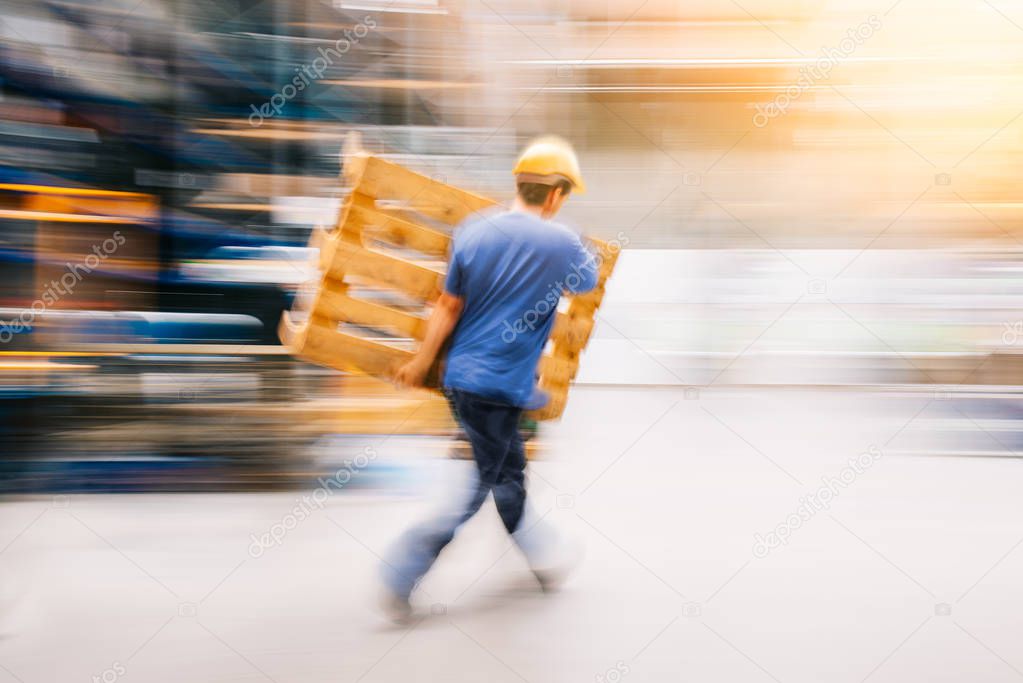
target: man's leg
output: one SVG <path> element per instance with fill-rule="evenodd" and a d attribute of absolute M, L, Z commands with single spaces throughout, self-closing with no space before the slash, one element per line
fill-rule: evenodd
<path fill-rule="evenodd" d="M 516 434 L 519 409 L 482 399 L 466 392 L 452 391 L 451 396 L 455 414 L 471 442 L 476 466 L 476 480 L 461 508 L 442 515 L 405 533 L 384 563 L 383 574 L 389 587 L 400 599 L 407 599 L 415 586 L 436 560 L 442 550 L 453 538 L 459 527 L 477 512 L 496 483 L 501 473 L 503 462 L 511 444 L 512 435 Z"/>
<path fill-rule="evenodd" d="M 517 429 L 510 439 L 510 446 L 504 460 L 493 489 L 495 503 L 502 521 L 508 533 L 513 534 L 520 525 L 526 503 L 525 476 L 525 469 L 526 463 L 524 447 Z"/>
<path fill-rule="evenodd" d="M 444 548 L 454 537 L 459 527 L 477 512 L 489 493 L 489 489 L 475 474 L 463 503 L 443 511 L 430 520 L 412 527 L 404 533 L 384 559 L 383 573 L 385 582 L 393 593 L 403 600 L 407 600 L 418 582 L 428 571 Z"/>
<path fill-rule="evenodd" d="M 526 462 L 524 446 L 517 430 L 493 491 L 498 510 L 505 527 L 526 558 L 529 565 L 545 589 L 555 582 L 551 574 L 565 566 L 568 560 L 564 555 L 566 551 L 554 527 L 537 514 L 529 503 L 525 487 L 525 472 Z"/>

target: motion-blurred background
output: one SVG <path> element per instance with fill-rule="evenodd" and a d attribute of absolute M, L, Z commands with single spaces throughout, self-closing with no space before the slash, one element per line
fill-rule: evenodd
<path fill-rule="evenodd" d="M 268 485 L 278 478 L 246 478 L 247 467 L 274 468 L 283 450 L 300 457 L 314 435 L 308 416 L 329 433 L 331 399 L 355 397 L 367 387 L 290 359 L 277 344 L 277 320 L 309 273 L 308 237 L 314 225 L 333 225 L 344 189 L 338 175 L 343 136 L 358 130 L 367 148 L 445 181 L 506 199 L 511 161 L 525 139 L 548 131 L 568 136 L 579 149 L 592 191 L 569 205 L 566 220 L 592 234 L 627 246 L 580 377 L 581 384 L 985 384 L 1014 382 L 1013 348 L 1022 332 L 1013 156 L 1021 146 L 1020 28 L 1012 4 L 961 3 L 937 13 L 911 0 L 890 5 L 837 2 L 408 2 L 127 2 L 5 2 L 2 22 L 0 156 L 3 280 L 2 413 L 7 491 L 113 486 L 121 475 L 163 478 L 225 465 L 215 477 Z"/>
<path fill-rule="evenodd" d="M 538 461 L 570 452 L 586 461 L 579 486 L 553 476 L 552 494 L 578 491 L 649 430 L 665 396 L 688 400 L 656 449 L 695 448 L 708 457 L 727 445 L 766 449 L 742 427 L 776 429 L 787 453 L 804 465 L 829 448 L 825 434 L 804 432 L 813 421 L 858 435 L 890 417 L 902 426 L 885 452 L 905 456 L 1016 456 L 1023 328 L 1018 157 L 1023 145 L 1023 5 L 1009 1 L 597 0 L 3 0 L 0 37 L 0 493 L 25 494 L 271 490 L 307 487 L 370 442 L 443 457 L 451 428 L 445 413 L 373 380 L 320 368 L 291 357 L 278 343 L 277 324 L 313 271 L 312 229 L 333 224 L 346 190 L 340 177 L 344 138 L 355 130 L 367 149 L 445 182 L 509 200 L 515 154 L 531 136 L 556 132 L 576 145 L 590 191 L 569 201 L 563 220 L 589 234 L 625 245 L 561 425 L 541 425 L 530 447 Z M 374 462 L 351 487 L 389 492 L 423 484 L 427 471 L 398 457 Z M 34 513 L 12 522 L 0 542 L 13 546 Z M 718 395 L 731 418 L 705 406 Z M 868 445 L 849 438 L 840 447 L 855 453 Z M 113 520 L 125 503 L 104 503 Z M 712 435 L 687 421 L 708 419 Z"/>

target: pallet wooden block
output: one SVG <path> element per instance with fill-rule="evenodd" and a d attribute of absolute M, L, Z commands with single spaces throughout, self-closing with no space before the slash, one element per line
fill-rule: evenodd
<path fill-rule="evenodd" d="M 355 133 L 345 143 L 343 177 L 351 189 L 341 209 L 337 223 L 331 230 L 316 229 L 309 244 L 319 249 L 319 277 L 307 308 L 283 315 L 279 336 L 295 355 L 313 363 L 388 379 L 410 358 L 426 333 L 427 309 L 440 295 L 454 227 L 471 215 L 497 206 L 495 201 L 448 184 L 361 150 Z M 537 420 L 555 419 L 563 413 L 570 384 L 578 370 L 579 356 L 589 340 L 608 276 L 612 273 L 619 250 L 591 237 L 590 241 L 601 257 L 597 286 L 591 293 L 568 297 L 557 316 L 548 345 L 538 366 L 539 384 L 552 398 L 547 406 L 531 414 Z M 428 377 L 426 385 L 437 388 L 443 359 L 438 360 Z"/>

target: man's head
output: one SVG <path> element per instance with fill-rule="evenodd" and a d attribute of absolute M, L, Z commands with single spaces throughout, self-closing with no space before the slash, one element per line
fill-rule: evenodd
<path fill-rule="evenodd" d="M 550 136 L 535 140 L 526 149 L 520 157 L 513 171 L 516 176 L 517 190 L 517 200 L 525 207 L 540 214 L 544 218 L 551 218 L 558 212 L 568 195 L 574 191 L 580 193 L 585 190 L 576 156 L 571 146 L 561 138 Z"/>
<path fill-rule="evenodd" d="M 526 206 L 539 211 L 544 218 L 550 218 L 557 214 L 571 190 L 571 183 L 563 179 L 556 183 L 517 181 L 517 198 Z"/>

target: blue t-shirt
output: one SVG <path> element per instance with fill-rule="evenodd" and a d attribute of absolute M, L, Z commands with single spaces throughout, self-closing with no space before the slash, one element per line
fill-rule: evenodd
<path fill-rule="evenodd" d="M 464 300 L 463 312 L 453 332 L 444 377 L 444 386 L 474 393 L 517 406 L 536 408 L 546 401 L 535 390 L 536 368 L 552 327 L 562 292 L 583 293 L 596 287 L 598 266 L 594 257 L 575 233 L 566 227 L 523 212 L 508 211 L 488 216 L 474 218 L 462 224 L 455 232 L 445 291 Z"/>

